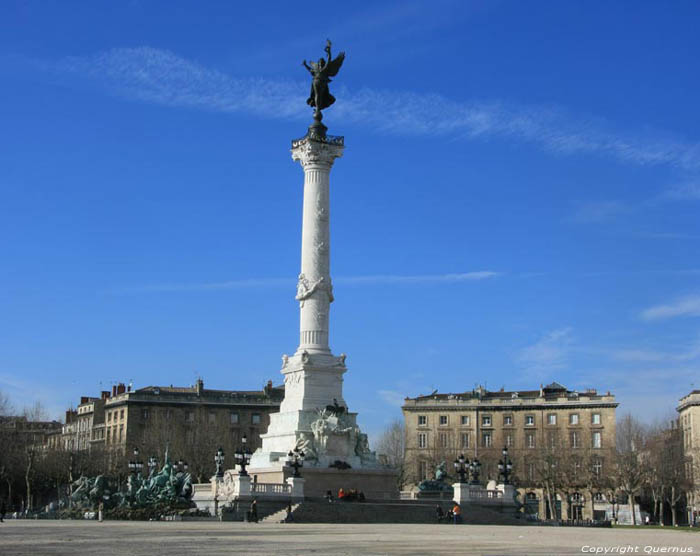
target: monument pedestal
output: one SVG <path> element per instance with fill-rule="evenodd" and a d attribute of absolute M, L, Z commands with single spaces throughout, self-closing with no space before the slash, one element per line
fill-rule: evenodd
<path fill-rule="evenodd" d="M 367 499 L 377 499 L 381 500 L 390 499 L 394 500 L 399 498 L 397 486 L 397 471 L 390 468 L 378 468 L 340 469 L 325 467 L 305 467 L 300 470 L 304 480 L 303 493 L 305 498 L 317 498 L 324 497 L 329 489 L 335 499 L 341 487 L 346 492 L 353 489 L 363 492 Z M 291 484 L 290 479 L 299 480 L 289 476 L 294 471 L 287 468 L 269 468 L 267 469 L 256 469 L 253 476 L 258 483 L 284 483 Z"/>

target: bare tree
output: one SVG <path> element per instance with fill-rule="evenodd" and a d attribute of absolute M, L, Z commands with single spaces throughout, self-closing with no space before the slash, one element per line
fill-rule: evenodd
<path fill-rule="evenodd" d="M 672 428 L 664 432 L 663 436 L 664 444 L 662 464 L 662 475 L 665 486 L 664 492 L 666 501 L 668 502 L 671 510 L 672 524 L 675 528 L 677 524 L 677 508 L 685 493 L 689 488 L 690 481 L 686 474 L 687 468 L 687 459 L 684 454 L 682 431 L 676 424 Z"/>
<path fill-rule="evenodd" d="M 389 424 L 383 432 L 377 443 L 376 450 L 379 455 L 385 457 L 387 464 L 398 470 L 397 485 L 400 491 L 406 482 L 407 471 L 405 462 L 406 434 L 405 424 L 402 420 L 398 419 Z"/>
<path fill-rule="evenodd" d="M 8 396 L 0 389 L 0 417 L 9 415 L 12 413 L 13 409 L 12 405 Z"/>
<path fill-rule="evenodd" d="M 534 468 L 534 484 L 543 490 L 544 496 L 550 510 L 550 518 L 554 519 L 558 518 L 556 508 L 557 494 L 563 491 L 563 488 L 566 483 L 566 471 L 563 459 L 565 451 L 554 448 L 548 447 L 541 451 L 533 458 Z"/>
<path fill-rule="evenodd" d="M 44 406 L 40 401 L 36 401 L 33 405 L 29 406 L 25 406 L 22 412 L 22 416 L 26 418 L 30 422 L 40 421 L 44 421 L 48 420 L 48 413 Z"/>
<path fill-rule="evenodd" d="M 626 414 L 618 421 L 616 429 L 617 458 L 616 477 L 619 488 L 629 499 L 633 525 L 636 525 L 635 499 L 644 486 L 646 477 L 644 460 L 639 452 L 644 448 L 646 433 L 645 427 L 635 418 L 630 414 Z"/>
<path fill-rule="evenodd" d="M 664 524 L 663 505 L 665 494 L 666 483 L 664 479 L 663 470 L 665 466 L 664 441 L 662 430 L 655 430 L 647 440 L 646 446 L 645 469 L 645 485 L 652 499 L 653 513 L 655 521 L 662 525 Z"/>

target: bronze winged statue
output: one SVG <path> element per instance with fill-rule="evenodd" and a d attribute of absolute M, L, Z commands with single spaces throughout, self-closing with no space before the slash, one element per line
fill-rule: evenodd
<path fill-rule="evenodd" d="M 305 59 L 303 64 L 313 77 L 309 98 L 307 100 L 308 105 L 316 108 L 314 118 L 319 122 L 321 118 L 320 111 L 332 105 L 336 100 L 330 92 L 329 89 L 330 78 L 336 76 L 343 63 L 346 54 L 342 52 L 334 59 L 332 59 L 331 52 L 331 41 L 327 40 L 324 50 L 327 55 L 327 60 L 322 58 L 315 62 L 310 62 L 310 66 Z"/>

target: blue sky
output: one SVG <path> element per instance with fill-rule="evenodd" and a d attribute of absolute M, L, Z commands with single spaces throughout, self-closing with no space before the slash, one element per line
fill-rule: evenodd
<path fill-rule="evenodd" d="M 349 354 L 344 396 L 364 427 L 374 434 L 397 415 L 402 398 L 432 391 L 465 391 L 480 383 L 491 389 L 531 389 L 555 379 L 573 389 L 595 388 L 615 393 L 625 410 L 649 421 L 671 415 L 677 399 L 693 387 L 700 364 L 700 127 L 697 23 L 700 11 L 697 2 L 400 2 L 344 3 L 318 8 L 287 2 L 243 5 L 226 2 L 5 2 L 0 23 L 0 199 L 0 386 L 18 406 L 40 400 L 55 414 L 115 382 L 191 385 L 199 373 L 211 388 L 258 388 L 269 378 L 279 382 L 280 355 L 296 350 L 299 312 L 294 297 L 300 252 L 302 169 L 290 160 L 290 140 L 303 135 L 312 115 L 305 103 L 309 82 L 300 61 L 320 57 L 327 36 L 348 56 L 331 89 L 339 101 L 324 114 L 330 133 L 346 136 L 346 149 L 331 175 L 332 265 L 336 297 L 331 314 L 332 350 Z"/>

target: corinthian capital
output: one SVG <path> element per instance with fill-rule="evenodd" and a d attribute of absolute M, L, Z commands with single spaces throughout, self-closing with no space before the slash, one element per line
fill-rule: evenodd
<path fill-rule="evenodd" d="M 305 139 L 295 142 L 292 149 L 292 159 L 300 162 L 304 168 L 309 165 L 317 166 L 318 165 L 331 167 L 335 159 L 342 156 L 344 147 L 342 145 L 316 141 L 305 138 Z"/>

